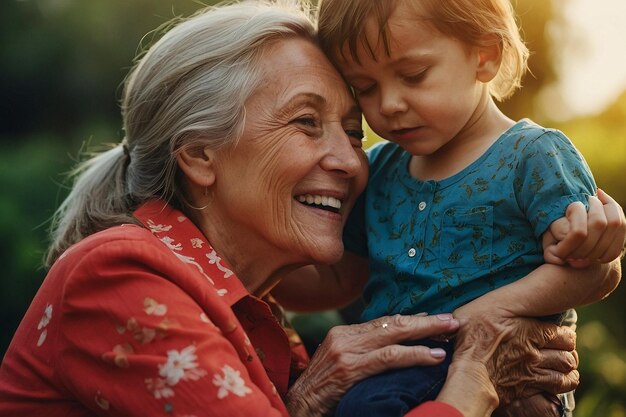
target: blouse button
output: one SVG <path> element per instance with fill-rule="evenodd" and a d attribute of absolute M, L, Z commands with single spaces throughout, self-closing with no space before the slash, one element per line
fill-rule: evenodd
<path fill-rule="evenodd" d="M 419 203 L 418 207 L 419 211 L 423 211 L 426 207 L 427 206 L 426 202 L 423 201 Z"/>
<path fill-rule="evenodd" d="M 413 256 L 414 258 L 416 254 L 416 250 L 414 248 L 410 248 L 408 252 L 408 256 L 412 258 Z"/>

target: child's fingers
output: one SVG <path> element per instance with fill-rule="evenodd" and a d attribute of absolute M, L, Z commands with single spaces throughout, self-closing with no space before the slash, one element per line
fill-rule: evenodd
<path fill-rule="evenodd" d="M 607 219 L 607 230 L 612 231 L 612 239 L 606 250 L 607 251 L 595 256 L 602 262 L 609 262 L 618 257 L 624 248 L 626 237 L 626 217 L 622 208 L 619 204 L 601 189 L 598 189 L 598 197 L 603 204 L 603 208 Z"/>
<path fill-rule="evenodd" d="M 569 227 L 567 233 L 553 249 L 553 254 L 557 257 L 564 259 L 568 258 L 585 240 L 587 235 L 587 212 L 584 205 L 578 201 L 569 205 L 566 210 L 566 216 Z"/>
<path fill-rule="evenodd" d="M 564 238 L 569 228 L 569 222 L 563 218 L 552 223 L 547 231 L 542 235 L 542 242 L 544 261 L 551 264 L 562 265 L 565 263 L 563 259 L 558 257 L 555 252 L 558 241 Z M 554 224 L 562 220 L 563 229 Z M 558 238 L 554 236 L 553 230 L 561 237 Z"/>
<path fill-rule="evenodd" d="M 605 234 L 608 223 L 602 202 L 596 196 L 590 196 L 588 200 L 589 209 L 587 213 L 587 224 L 586 237 L 578 247 L 570 254 L 570 258 L 581 259 L 587 258 L 592 259 L 590 256 L 593 252 L 594 248 L 599 244 L 606 245 L 606 242 L 601 240 Z M 606 236 L 609 242 L 612 240 L 610 236 Z"/>
<path fill-rule="evenodd" d="M 555 255 L 553 249 L 552 251 L 551 248 L 544 250 L 543 255 L 545 264 L 546 263 L 557 265 L 564 265 L 565 261 L 561 258 Z"/>
<path fill-rule="evenodd" d="M 549 234 L 552 238 L 550 242 L 546 242 L 544 236 L 544 248 L 546 243 L 553 243 L 555 244 L 565 239 L 570 229 L 569 220 L 563 217 L 558 219 L 551 223 L 548 231 L 543 235 Z"/>

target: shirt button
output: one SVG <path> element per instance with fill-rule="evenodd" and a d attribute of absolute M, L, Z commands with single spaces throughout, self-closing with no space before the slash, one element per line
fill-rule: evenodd
<path fill-rule="evenodd" d="M 419 203 L 418 207 L 419 211 L 423 211 L 426 207 L 427 206 L 426 202 L 423 202 L 423 201 Z"/>
<path fill-rule="evenodd" d="M 414 248 L 410 248 L 408 252 L 408 256 L 412 258 L 413 257 L 416 255 L 416 250 Z"/>

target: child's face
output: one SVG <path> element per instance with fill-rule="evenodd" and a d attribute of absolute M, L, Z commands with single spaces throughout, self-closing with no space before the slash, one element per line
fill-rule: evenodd
<path fill-rule="evenodd" d="M 389 20 L 390 50 L 388 55 L 378 40 L 378 24 L 370 17 L 365 28 L 365 34 L 370 44 L 376 46 L 374 60 L 360 43 L 357 50 L 360 64 L 351 59 L 349 51 L 344 53 L 345 58 L 338 62 L 340 69 L 353 88 L 368 124 L 379 135 L 398 144 L 414 155 L 432 155 L 455 138 L 465 135 L 467 127 L 471 126 L 480 114 L 479 104 L 485 101 L 486 85 L 477 80 L 477 71 L 479 63 L 479 54 L 477 50 L 441 33 L 422 21 L 415 18 L 415 12 L 407 9 L 402 1 Z"/>

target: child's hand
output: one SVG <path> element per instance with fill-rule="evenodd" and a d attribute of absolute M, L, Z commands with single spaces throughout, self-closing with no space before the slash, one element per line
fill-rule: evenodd
<path fill-rule="evenodd" d="M 549 230 L 543 234 L 544 259 L 547 263 L 560 264 L 568 263 L 572 267 L 583 268 L 594 262 L 607 263 L 619 257 L 624 247 L 624 240 L 626 236 L 626 221 L 623 209 L 606 193 L 598 188 L 598 197 L 589 197 L 589 211 L 586 212 L 583 204 L 578 202 L 570 204 L 566 211 L 566 217 L 557 220 L 551 224 Z"/>

